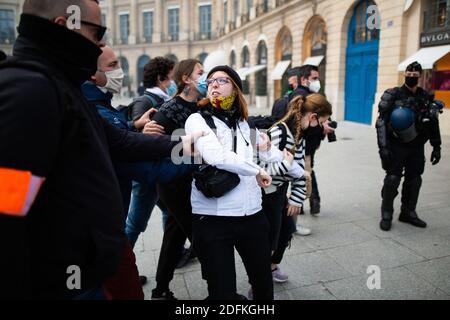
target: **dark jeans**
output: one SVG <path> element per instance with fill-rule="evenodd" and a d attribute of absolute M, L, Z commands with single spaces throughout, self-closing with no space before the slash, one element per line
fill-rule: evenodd
<path fill-rule="evenodd" d="M 234 250 L 236 249 L 241 257 L 247 272 L 255 300 L 273 300 L 273 283 L 270 265 L 270 246 L 269 225 L 264 214 L 261 212 L 254 215 L 242 217 L 228 217 L 193 215 L 193 246 L 202 265 L 202 271 L 208 283 L 209 300 L 236 300 L 236 275 Z"/>
<path fill-rule="evenodd" d="M 157 190 L 161 201 L 167 209 L 168 216 L 157 267 L 156 281 L 158 290 L 167 290 L 170 282 L 173 278 L 174 272 L 182 254 L 182 249 L 187 238 L 192 239 L 192 210 L 190 201 L 192 177 L 190 174 L 166 184 L 158 184 Z"/>
<path fill-rule="evenodd" d="M 158 199 L 158 195 L 156 189 L 156 184 L 152 185 L 133 181 L 132 190 L 131 202 L 128 215 L 126 222 L 126 234 L 132 246 L 134 246 L 141 232 L 142 234 L 146 229 L 153 210 L 156 204 L 161 209 L 163 217 L 163 231 L 165 228 L 164 218 L 167 213 L 164 206 Z"/>
<path fill-rule="evenodd" d="M 167 183 L 178 177 L 189 174 L 194 170 L 195 166 L 191 165 L 174 165 L 170 159 L 164 159 L 159 161 L 135 162 L 120 162 L 116 161 L 114 164 L 120 187 L 125 211 L 128 215 L 126 233 L 133 247 L 140 233 L 145 231 L 155 204 L 156 202 L 163 213 L 163 220 L 166 214 L 164 209 L 157 200 L 156 186 L 156 182 Z"/>

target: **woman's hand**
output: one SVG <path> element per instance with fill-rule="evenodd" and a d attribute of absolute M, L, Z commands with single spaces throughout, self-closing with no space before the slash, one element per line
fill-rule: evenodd
<path fill-rule="evenodd" d="M 256 177 L 258 184 L 261 188 L 265 188 L 269 187 L 272 181 L 272 180 L 271 176 L 267 174 L 268 173 L 264 171 L 266 170 L 260 169 L 260 171 L 258 175 Z"/>
<path fill-rule="evenodd" d="M 200 138 L 205 136 L 209 134 L 209 132 L 205 131 L 197 131 L 187 135 L 181 137 L 182 142 L 183 146 L 183 155 L 190 156 L 195 156 L 196 154 L 194 148 L 194 143 Z"/>
<path fill-rule="evenodd" d="M 145 125 L 151 121 L 151 117 L 156 111 L 157 113 L 157 109 L 153 108 L 152 108 L 146 112 L 142 115 L 140 119 L 136 120 L 134 123 L 134 127 L 139 130 L 141 130 Z"/>
<path fill-rule="evenodd" d="M 294 155 L 291 152 L 286 149 L 284 149 L 283 152 L 284 160 L 287 160 L 291 165 L 294 159 Z"/>
<path fill-rule="evenodd" d="M 257 145 L 259 151 L 269 151 L 271 148 L 271 143 L 270 139 L 267 134 L 263 133 L 260 133 L 260 141 Z"/>
<path fill-rule="evenodd" d="M 145 124 L 143 132 L 144 134 L 153 135 L 163 135 L 165 134 L 164 127 L 163 128 L 160 124 L 159 126 L 156 121 L 149 121 L 149 122 Z M 150 109 L 149 111 L 151 111 Z"/>
<path fill-rule="evenodd" d="M 287 215 L 293 217 L 295 217 L 300 214 L 301 208 L 301 206 L 296 206 L 289 204 L 288 203 L 287 210 Z"/>

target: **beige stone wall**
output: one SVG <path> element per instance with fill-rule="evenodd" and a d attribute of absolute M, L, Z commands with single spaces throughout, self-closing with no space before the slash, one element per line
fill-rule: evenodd
<path fill-rule="evenodd" d="M 314 15 L 320 15 L 326 23 L 327 31 L 326 80 L 326 95 L 332 104 L 335 117 L 339 120 L 345 119 L 345 81 L 347 36 L 348 28 L 353 9 L 358 0 L 291 0 L 281 7 L 275 8 L 275 0 L 269 0 L 270 11 L 256 18 L 256 0 L 250 16 L 252 20 L 241 25 L 241 15 L 246 12 L 246 1 L 240 0 L 239 5 L 240 10 L 238 18 L 233 16 L 233 0 L 228 0 L 228 22 L 236 21 L 237 30 L 229 31 L 229 26 L 224 26 L 223 0 L 106 0 L 101 2 L 102 11 L 106 14 L 114 49 L 128 60 L 134 91 L 137 80 L 137 62 L 140 56 L 145 54 L 152 57 L 174 53 L 178 59 L 195 58 L 202 52 L 210 53 L 216 50 L 225 50 L 227 59 L 223 63 L 229 63 L 229 55 L 234 48 L 236 55 L 237 69 L 242 66 L 241 56 L 243 45 L 249 46 L 251 66 L 257 63 L 257 47 L 259 40 L 264 39 L 267 47 L 268 61 L 267 67 L 268 81 L 267 85 L 268 97 L 261 102 L 267 101 L 267 107 L 260 112 L 268 112 L 275 98 L 275 82 L 269 78 L 277 62 L 275 56 L 277 47 L 276 40 L 281 29 L 286 26 L 290 31 L 293 39 L 292 66 L 300 65 L 304 62 L 303 51 L 303 40 L 305 26 Z M 404 0 L 376 0 L 381 17 L 381 35 L 380 40 L 377 91 L 373 108 L 372 120 L 376 120 L 377 106 L 380 98 L 385 89 L 403 84 L 403 74 L 397 70 L 399 63 L 411 55 L 419 49 L 419 37 L 422 25 L 422 13 L 425 0 L 416 0 L 410 9 L 404 13 Z M 216 40 L 204 41 L 194 41 L 194 36 L 199 30 L 198 3 L 212 3 L 212 32 L 219 34 L 223 28 L 226 33 Z M 160 37 L 168 34 L 167 8 L 176 5 L 180 6 L 180 42 L 165 42 Z M 118 45 L 117 40 L 120 36 L 118 15 L 120 11 L 130 11 L 130 28 L 136 44 Z M 142 10 L 154 9 L 153 44 L 142 44 L 143 27 L 142 18 Z M 450 134 L 450 116 L 446 112 L 441 118 L 442 134 Z M 249 103 L 255 104 L 255 75 L 251 75 Z M 18 1 L 4 0 L 0 6 L 15 6 Z"/>

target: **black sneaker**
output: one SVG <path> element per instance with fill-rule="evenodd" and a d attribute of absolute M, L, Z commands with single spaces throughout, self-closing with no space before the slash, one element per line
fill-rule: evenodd
<path fill-rule="evenodd" d="M 158 292 L 157 289 L 153 289 L 151 299 L 154 300 L 178 300 L 170 290 L 168 289 L 162 292 Z"/>

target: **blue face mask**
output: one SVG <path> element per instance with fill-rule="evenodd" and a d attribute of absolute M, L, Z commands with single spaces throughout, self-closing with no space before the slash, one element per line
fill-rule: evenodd
<path fill-rule="evenodd" d="M 172 80 L 169 86 L 166 91 L 169 96 L 172 97 L 176 94 L 177 90 L 177 86 L 175 82 L 175 81 Z"/>
<path fill-rule="evenodd" d="M 205 73 L 199 78 L 198 78 L 197 82 L 197 86 L 196 86 L 198 91 L 202 97 L 205 97 L 207 94 L 208 87 L 206 83 L 207 78 L 207 74 Z"/>

